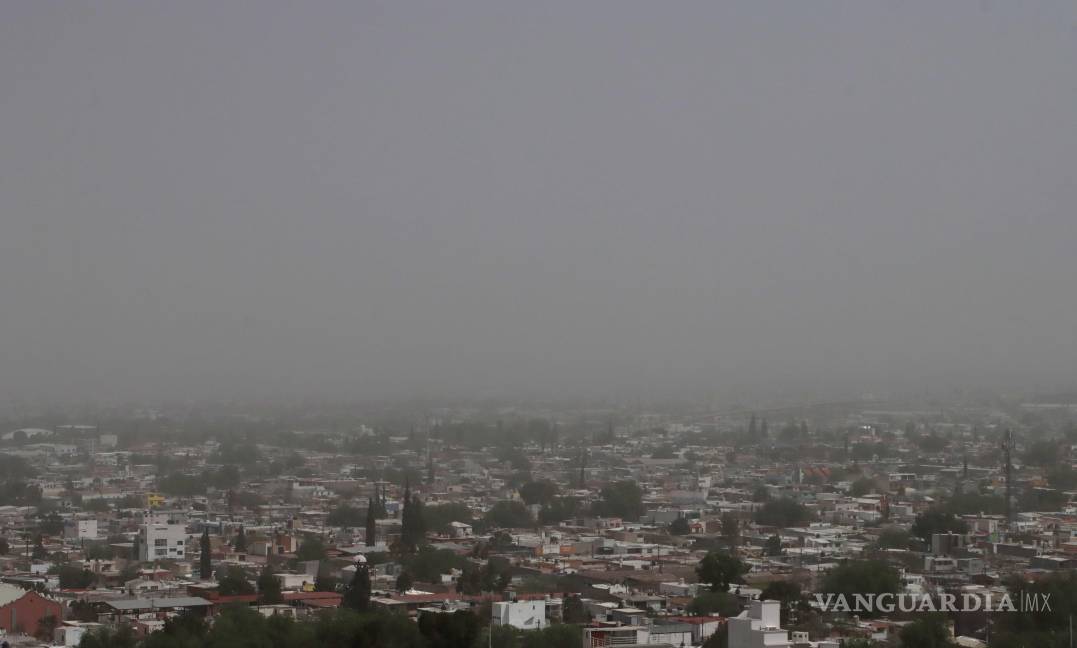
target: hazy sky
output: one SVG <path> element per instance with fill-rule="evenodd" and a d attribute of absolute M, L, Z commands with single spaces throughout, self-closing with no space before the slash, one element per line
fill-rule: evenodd
<path fill-rule="evenodd" d="M 337 397 L 723 393 L 780 390 L 815 394 L 974 386 L 1063 388 L 1077 386 L 1077 5 L 1072 2 L 369 2 L 57 2 L 23 0 L 0 3 L 0 394 L 27 398 L 88 399 L 293 395 Z"/>

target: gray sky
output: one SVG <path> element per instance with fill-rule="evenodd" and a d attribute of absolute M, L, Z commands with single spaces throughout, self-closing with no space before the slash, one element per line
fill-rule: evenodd
<path fill-rule="evenodd" d="M 1063 388 L 1077 385 L 1077 6 L 1072 2 L 351 2 L 21 2 L 0 3 L 0 392 L 12 397 L 71 399 L 299 395 L 367 397 L 796 392 L 811 395 L 948 387 Z"/>

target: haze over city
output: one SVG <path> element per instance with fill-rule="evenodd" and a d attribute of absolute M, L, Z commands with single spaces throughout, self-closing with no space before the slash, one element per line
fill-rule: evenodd
<path fill-rule="evenodd" d="M 981 388 L 1032 392 L 1073 390 L 1077 377 L 1077 216 L 1077 9 L 1071 2 L 1009 3 L 973 3 L 419 3 L 11 2 L 0 13 L 0 393 L 34 401 L 215 398 L 606 397 L 821 398 Z"/>

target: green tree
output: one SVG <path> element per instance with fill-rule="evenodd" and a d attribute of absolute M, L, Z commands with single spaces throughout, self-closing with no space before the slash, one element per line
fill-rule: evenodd
<path fill-rule="evenodd" d="M 255 589 L 248 580 L 246 574 L 243 569 L 237 566 L 230 566 L 219 574 L 218 583 L 218 592 L 224 596 L 255 594 Z"/>
<path fill-rule="evenodd" d="M 356 565 L 356 571 L 350 584 L 344 594 L 342 604 L 347 608 L 352 609 L 358 612 L 364 612 L 368 610 L 370 601 L 371 591 L 371 584 L 368 566 L 364 563 L 360 563 Z"/>
<path fill-rule="evenodd" d="M 300 561 L 323 560 L 327 559 L 327 550 L 325 545 L 319 537 L 312 536 L 303 540 L 296 552 L 296 558 Z"/>
<path fill-rule="evenodd" d="M 580 644 L 580 628 L 571 625 L 561 624 L 555 624 L 539 630 L 525 632 L 522 637 L 521 648 L 578 648 Z"/>
<path fill-rule="evenodd" d="M 553 482 L 546 480 L 541 481 L 531 481 L 523 485 L 519 490 L 520 496 L 527 505 L 547 505 L 558 495 L 558 488 Z"/>
<path fill-rule="evenodd" d="M 475 614 L 469 611 L 457 611 L 451 614 L 439 613 L 420 613 L 418 621 L 418 629 L 425 638 L 430 648 L 451 648 L 466 647 L 474 645 L 480 635 L 480 627 L 478 619 Z"/>
<path fill-rule="evenodd" d="M 780 537 L 776 534 L 768 537 L 765 543 L 764 550 L 765 555 L 772 557 L 780 556 L 782 552 L 782 542 Z"/>
<path fill-rule="evenodd" d="M 365 544 L 369 547 L 375 546 L 376 542 L 376 523 L 378 514 L 378 510 L 373 497 L 368 498 L 368 505 L 365 517 Z"/>
<path fill-rule="evenodd" d="M 778 527 L 790 527 L 800 525 L 810 520 L 811 516 L 804 506 L 788 498 L 781 498 L 766 502 L 755 514 L 755 520 L 759 525 Z"/>
<path fill-rule="evenodd" d="M 277 604 L 283 601 L 280 582 L 279 578 L 273 574 L 271 567 L 267 564 L 260 574 L 257 580 L 257 586 L 260 603 L 266 605 Z"/>
<path fill-rule="evenodd" d="M 595 504 L 597 515 L 609 517 L 619 517 L 625 520 L 635 521 L 645 512 L 642 500 L 642 491 L 636 482 L 625 480 L 606 485 L 601 491 L 601 500 Z"/>
<path fill-rule="evenodd" d="M 944 622 L 944 618 L 936 615 L 931 615 L 923 618 L 919 618 L 902 628 L 899 634 L 901 645 L 908 648 L 948 648 L 956 645 L 951 638 L 949 631 Z"/>
<path fill-rule="evenodd" d="M 911 527 L 912 534 L 920 538 L 926 542 L 930 542 L 932 534 L 953 533 L 963 534 L 967 532 L 967 526 L 963 521 L 956 518 L 953 513 L 946 512 L 936 508 L 932 508 L 919 514 L 915 519 Z"/>
<path fill-rule="evenodd" d="M 400 539 L 401 549 L 407 553 L 414 552 L 425 540 L 426 529 L 422 502 L 418 497 L 411 494 L 410 487 L 406 487 L 405 491 L 401 521 L 401 534 Z"/>
<path fill-rule="evenodd" d="M 563 621 L 568 624 L 580 624 L 589 623 L 591 618 L 579 595 L 570 595 L 563 598 L 562 613 Z"/>
<path fill-rule="evenodd" d="M 343 504 L 330 512 L 326 519 L 326 525 L 334 527 L 358 527 L 364 525 L 366 521 L 364 514 L 358 509 L 347 504 Z"/>
<path fill-rule="evenodd" d="M 899 527 L 893 526 L 883 527 L 880 533 L 876 546 L 878 549 L 909 549 L 912 541 L 912 536 L 909 531 Z"/>
<path fill-rule="evenodd" d="M 211 546 L 208 527 L 204 527 L 200 543 L 199 575 L 201 579 L 206 580 L 212 577 L 212 565 Z"/>
<path fill-rule="evenodd" d="M 683 517 L 679 517 L 668 525 L 669 534 L 673 535 L 680 536 L 686 535 L 690 533 L 690 525 L 687 519 Z"/>
<path fill-rule="evenodd" d="M 137 637 L 129 625 L 121 625 L 115 628 L 103 627 L 91 630 L 84 635 L 79 644 L 79 648 L 136 648 Z"/>
<path fill-rule="evenodd" d="M 900 590 L 901 582 L 898 572 L 884 561 L 874 560 L 850 561 L 837 566 L 825 575 L 821 591 L 827 593 L 842 594 L 851 602 L 856 594 L 864 595 L 871 594 L 896 593 Z"/>
<path fill-rule="evenodd" d="M 873 492 L 876 487 L 876 484 L 874 479 L 867 477 L 862 477 L 852 482 L 849 493 L 852 497 L 860 497 L 866 494 Z"/>
<path fill-rule="evenodd" d="M 689 614 L 704 616 L 717 615 L 727 617 L 735 616 L 741 612 L 742 606 L 738 597 L 733 594 L 726 592 L 705 591 L 698 594 L 688 605 Z"/>
<path fill-rule="evenodd" d="M 740 534 L 740 520 L 736 513 L 732 511 L 727 511 L 722 514 L 721 519 L 721 533 L 728 546 L 733 550 L 739 544 Z"/>
<path fill-rule="evenodd" d="M 484 517 L 484 522 L 488 527 L 497 528 L 520 528 L 533 526 L 534 522 L 529 511 L 522 503 L 514 501 L 502 501 L 494 504 Z"/>
<path fill-rule="evenodd" d="M 71 565 L 64 565 L 58 568 L 58 574 L 59 584 L 61 589 L 86 589 L 93 585 L 96 580 L 96 575 L 91 571 Z"/>
<path fill-rule="evenodd" d="M 741 582 L 741 576 L 748 571 L 748 567 L 737 558 L 727 553 L 715 551 L 709 551 L 701 561 L 696 570 L 700 582 L 709 583 L 712 592 L 727 592 L 730 583 Z"/>
<path fill-rule="evenodd" d="M 781 602 L 782 625 L 789 621 L 791 611 L 807 606 L 800 586 L 797 582 L 778 580 L 767 584 L 760 596 L 760 600 L 775 600 Z"/>

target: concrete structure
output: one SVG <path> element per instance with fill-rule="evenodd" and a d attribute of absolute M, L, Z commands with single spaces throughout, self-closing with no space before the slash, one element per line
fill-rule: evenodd
<path fill-rule="evenodd" d="M 759 601 L 754 599 L 747 610 L 737 617 L 729 619 L 729 648 L 760 648 L 767 647 L 790 648 L 791 644 L 788 632 L 780 627 L 780 602 L 772 600 Z"/>
<path fill-rule="evenodd" d="M 510 626 L 523 630 L 536 630 L 545 628 L 548 624 L 546 616 L 546 600 L 533 600 L 531 601 L 518 601 L 496 602 L 492 604 L 492 621 L 493 625 Z"/>
<path fill-rule="evenodd" d="M 186 526 L 178 524 L 170 524 L 148 523 L 143 525 L 139 531 L 139 559 L 143 561 L 149 561 L 167 559 L 184 559 L 187 541 Z"/>
<path fill-rule="evenodd" d="M 66 521 L 64 533 L 66 538 L 79 540 L 84 539 L 98 539 L 98 521 L 95 519 L 78 519 Z"/>

